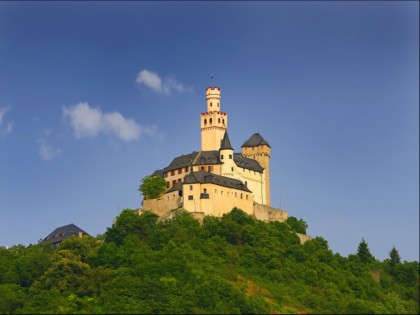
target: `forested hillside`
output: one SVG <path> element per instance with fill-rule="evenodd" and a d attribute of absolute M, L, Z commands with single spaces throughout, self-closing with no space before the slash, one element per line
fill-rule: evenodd
<path fill-rule="evenodd" d="M 355 254 L 345 257 L 331 251 L 326 240 L 318 237 L 301 245 L 297 236 L 293 231 L 304 232 L 306 225 L 304 221 L 293 218 L 284 223 L 274 222 L 266 223 L 255 220 L 240 210 L 236 209 L 222 218 L 206 217 L 202 225 L 188 213 L 180 211 L 171 220 L 159 221 L 157 216 L 149 212 L 139 216 L 128 210 L 122 211 L 115 223 L 104 235 L 96 237 L 72 238 L 64 242 L 54 251 L 50 245 L 18 246 L 8 249 L 0 248 L 0 313 L 187 313 L 383 313 L 419 313 L 419 262 L 402 262 L 396 249 L 390 249 L 390 258 L 382 262 L 377 260 L 370 254 L 367 241 L 355 245 Z"/>

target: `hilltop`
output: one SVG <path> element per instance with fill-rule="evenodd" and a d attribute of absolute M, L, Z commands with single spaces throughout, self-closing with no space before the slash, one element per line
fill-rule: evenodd
<path fill-rule="evenodd" d="M 40 244 L 27 248 L 20 246 L 0 250 L 0 312 L 5 314 L 14 313 L 195 313 L 300 313 L 419 313 L 419 262 L 401 262 L 397 252 L 392 253 L 389 260 L 377 261 L 370 253 L 366 242 L 361 242 L 357 253 L 344 257 L 330 250 L 326 239 L 318 237 L 301 244 L 295 232 L 304 232 L 307 226 L 304 221 L 291 217 L 285 222 L 264 222 L 256 220 L 237 208 L 220 218 L 206 216 L 202 224 L 185 211 L 176 211 L 171 219 L 163 220 L 149 211 L 137 216 L 132 210 L 125 209 L 117 218 L 114 225 L 99 237 L 85 236 L 81 238 L 73 237 L 61 243 L 55 251 L 50 244 Z"/>

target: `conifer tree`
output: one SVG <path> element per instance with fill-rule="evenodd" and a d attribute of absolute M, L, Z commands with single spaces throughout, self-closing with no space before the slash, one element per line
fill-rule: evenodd
<path fill-rule="evenodd" d="M 396 273 L 396 266 L 401 263 L 401 259 L 399 254 L 396 248 L 394 246 L 389 253 L 389 257 L 390 257 L 389 261 L 391 269 L 391 273 L 395 275 Z"/>
<path fill-rule="evenodd" d="M 367 242 L 366 242 L 363 237 L 362 239 L 358 246 L 358 252 L 357 254 L 360 259 L 363 263 L 367 263 L 371 262 L 374 258 L 370 252 Z"/>

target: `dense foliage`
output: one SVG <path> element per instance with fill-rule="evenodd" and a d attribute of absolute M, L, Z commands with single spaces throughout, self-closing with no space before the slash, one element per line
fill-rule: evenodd
<path fill-rule="evenodd" d="M 165 179 L 159 176 L 155 176 L 152 175 L 141 178 L 141 183 L 138 189 L 143 195 L 145 199 L 155 199 L 159 197 L 165 190 L 166 183 Z"/>
<path fill-rule="evenodd" d="M 306 228 L 306 222 L 292 219 L 289 223 L 270 222 L 266 223 L 256 220 L 237 209 L 219 219 L 206 216 L 202 225 L 187 212 L 177 211 L 171 220 L 159 221 L 157 215 L 147 212 L 139 216 L 127 208 L 119 216 L 112 227 L 100 238 L 87 237 L 79 238 L 74 237 L 64 242 L 54 251 L 50 245 L 18 246 L 8 249 L 0 248 L 0 313 L 174 313 L 364 313 L 418 314 L 419 310 L 419 262 L 401 262 L 397 251 L 393 249 L 390 259 L 380 262 L 370 255 L 365 240 L 358 253 L 345 257 L 331 251 L 325 238 L 317 237 L 302 245 L 293 230 L 298 226 Z"/>

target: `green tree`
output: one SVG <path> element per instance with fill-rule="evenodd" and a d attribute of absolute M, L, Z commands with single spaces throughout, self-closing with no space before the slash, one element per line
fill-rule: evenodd
<path fill-rule="evenodd" d="M 389 261 L 391 269 L 391 273 L 395 275 L 395 269 L 397 265 L 401 263 L 401 259 L 399 254 L 396 248 L 394 246 L 389 253 L 390 257 Z"/>
<path fill-rule="evenodd" d="M 165 179 L 159 176 L 155 176 L 151 175 L 149 176 L 143 177 L 141 180 L 141 184 L 138 189 L 143 195 L 145 199 L 155 199 L 159 197 L 165 190 L 165 187 L 166 183 Z"/>
<path fill-rule="evenodd" d="M 306 234 L 306 231 L 308 227 L 307 223 L 304 220 L 300 219 L 295 218 L 297 217 L 289 216 L 286 222 L 294 232 L 304 234 Z"/>
<path fill-rule="evenodd" d="M 367 242 L 366 242 L 363 237 L 362 239 L 358 246 L 358 252 L 357 254 L 360 259 L 362 263 L 368 263 L 373 261 L 374 259 L 374 258 L 370 252 Z"/>

